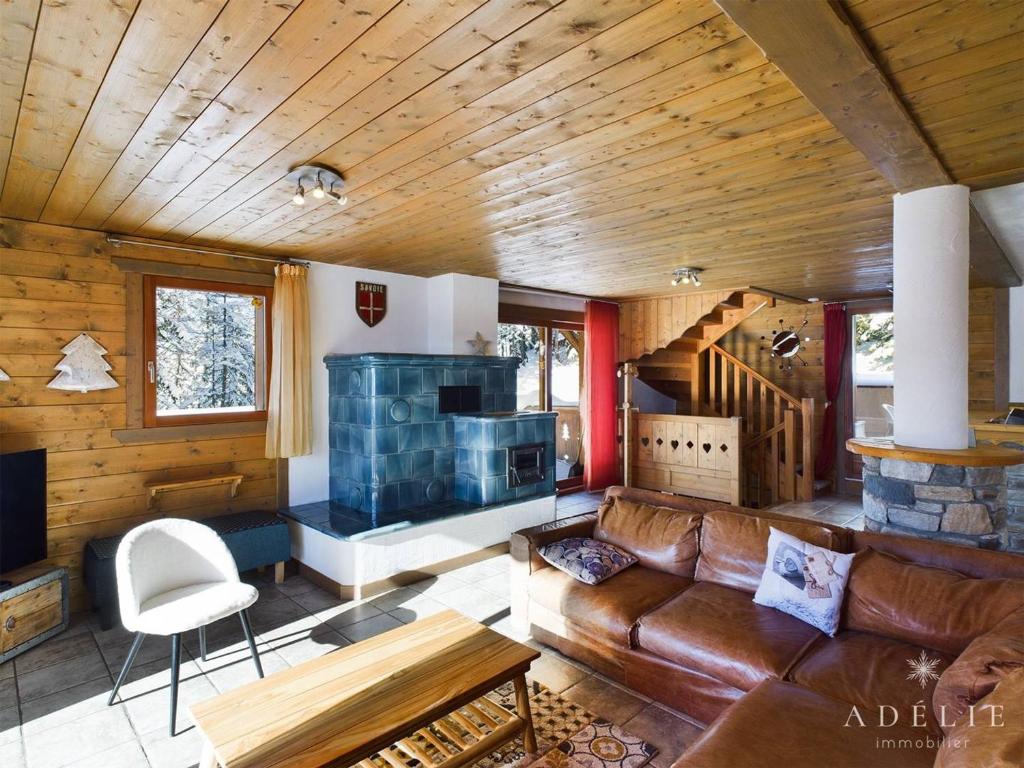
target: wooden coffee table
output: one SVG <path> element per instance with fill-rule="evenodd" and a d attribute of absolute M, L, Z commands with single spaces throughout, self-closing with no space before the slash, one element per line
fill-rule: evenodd
<path fill-rule="evenodd" d="M 539 653 L 451 610 L 328 654 L 189 707 L 204 744 L 199 768 L 262 768 L 272 766 L 305 766 L 370 764 L 368 758 L 377 753 L 392 767 L 404 757 L 432 766 L 451 768 L 473 762 L 522 733 L 527 752 L 537 751 L 524 675 Z M 511 713 L 481 696 L 510 681 L 515 685 L 517 713 Z"/>

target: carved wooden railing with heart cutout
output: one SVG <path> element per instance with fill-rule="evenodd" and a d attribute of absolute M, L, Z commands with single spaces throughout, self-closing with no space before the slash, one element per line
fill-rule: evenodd
<path fill-rule="evenodd" d="M 741 464 L 742 444 L 740 419 L 659 414 L 634 414 L 635 426 L 632 461 L 634 484 L 640 487 L 718 500 L 737 505 L 741 503 Z"/>

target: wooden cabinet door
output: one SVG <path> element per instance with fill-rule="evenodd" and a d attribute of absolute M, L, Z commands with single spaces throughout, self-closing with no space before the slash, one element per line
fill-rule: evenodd
<path fill-rule="evenodd" d="M 63 611 L 61 599 L 61 582 L 58 578 L 0 603 L 0 654 L 5 652 L 60 624 L 63 617 Z"/>

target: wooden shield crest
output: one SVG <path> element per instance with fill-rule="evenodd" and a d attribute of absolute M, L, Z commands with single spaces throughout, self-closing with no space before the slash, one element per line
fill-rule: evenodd
<path fill-rule="evenodd" d="M 387 286 L 383 284 L 363 282 L 357 281 L 355 294 L 357 315 L 367 326 L 372 327 L 379 323 L 386 316 L 387 302 Z"/>

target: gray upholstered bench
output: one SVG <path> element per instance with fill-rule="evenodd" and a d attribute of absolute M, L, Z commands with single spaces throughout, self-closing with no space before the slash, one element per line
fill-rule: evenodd
<path fill-rule="evenodd" d="M 275 583 L 284 581 L 284 564 L 290 557 L 290 537 L 287 523 L 272 512 L 250 511 L 209 518 L 200 521 L 218 533 L 225 542 L 235 559 L 239 572 L 275 565 Z M 98 610 L 100 626 L 105 630 L 114 626 L 118 613 L 118 604 L 115 565 L 116 552 L 122 536 L 91 539 L 86 546 L 84 566 L 84 576 L 94 609 Z"/>

